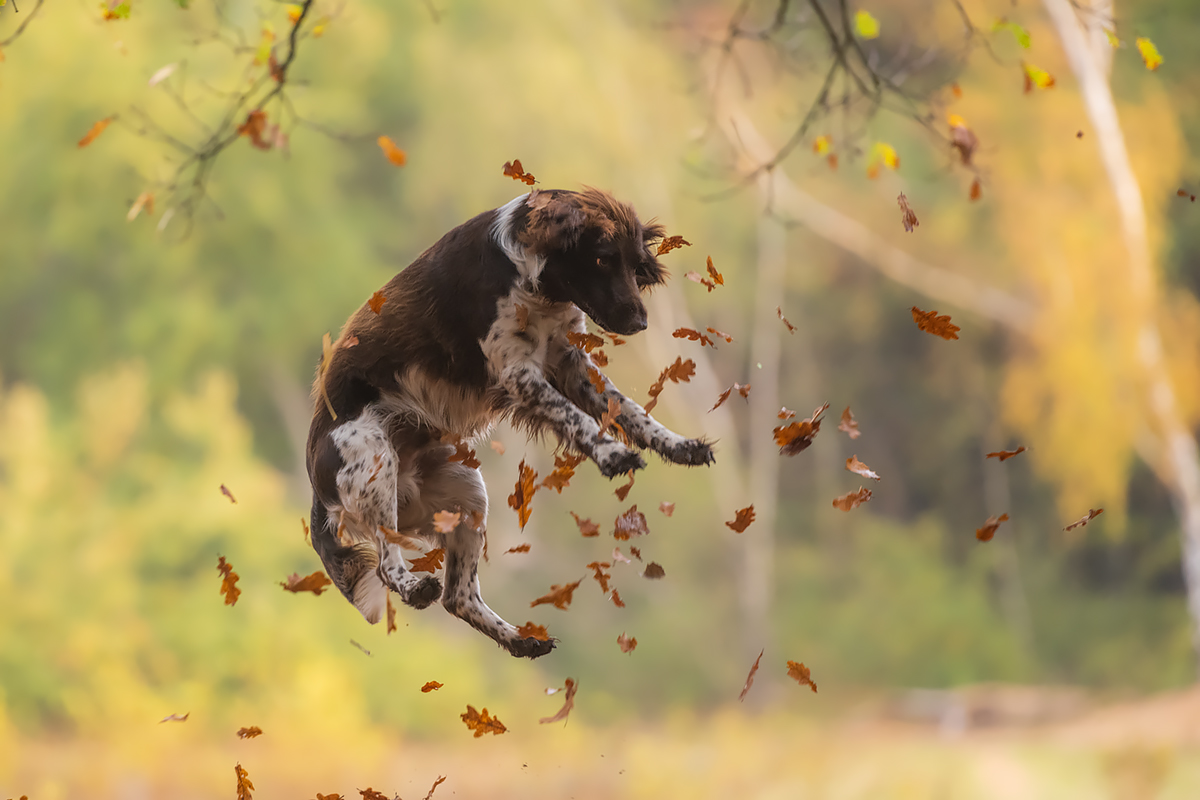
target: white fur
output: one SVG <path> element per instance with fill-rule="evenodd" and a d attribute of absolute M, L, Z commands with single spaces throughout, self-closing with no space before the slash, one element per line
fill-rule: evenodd
<path fill-rule="evenodd" d="M 524 285 L 531 290 L 536 290 L 541 272 L 544 268 L 546 261 L 544 257 L 531 254 L 518 242 L 512 225 L 514 213 L 530 198 L 531 194 L 523 194 L 513 199 L 497 210 L 497 216 L 491 230 L 491 236 L 509 259 L 516 267 Z"/>

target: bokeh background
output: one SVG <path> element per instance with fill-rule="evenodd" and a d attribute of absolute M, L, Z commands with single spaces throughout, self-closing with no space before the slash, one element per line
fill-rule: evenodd
<path fill-rule="evenodd" d="M 835 171 L 804 142 L 780 171 L 833 219 L 799 215 L 753 182 L 736 190 L 747 145 L 723 132 L 732 103 L 768 142 L 782 143 L 804 113 L 828 62 L 828 48 L 802 24 L 786 52 L 740 42 L 735 62 L 716 67 L 733 2 L 525 2 L 356 0 L 328 7 L 325 35 L 302 44 L 289 93 L 299 116 L 287 155 L 239 142 L 218 158 L 205 204 L 159 229 L 166 203 L 127 223 L 135 197 L 169 177 L 180 156 L 145 131 L 137 112 L 191 143 L 241 80 L 264 19 L 286 30 L 286 8 L 273 3 L 134 3 L 129 18 L 105 22 L 91 1 L 47 3 L 0 63 L 0 793 L 34 799 L 234 797 L 234 763 L 242 763 L 264 798 L 378 790 L 418 798 L 442 774 L 436 797 L 1184 798 L 1200 793 L 1200 693 L 1181 567 L 1180 522 L 1154 452 L 1124 246 L 1115 203 L 1074 77 L 1043 6 L 997 0 L 963 3 L 991 46 L 966 51 L 954 3 L 874 0 L 882 60 L 928 52 L 908 85 L 925 110 L 960 113 L 979 137 L 980 200 L 945 141 L 901 111 L 818 124 L 841 154 Z M 310 503 L 302 456 L 321 338 L 444 231 L 524 190 L 499 171 L 516 157 L 547 187 L 608 189 L 694 244 L 663 257 L 674 279 L 651 299 L 651 329 L 610 353 L 609 375 L 636 400 L 676 354 L 697 360 L 696 379 L 666 388 L 655 415 L 679 432 L 718 438 L 718 465 L 689 471 L 651 459 L 624 503 L 588 464 L 561 496 L 540 491 L 524 532 L 505 503 L 522 457 L 546 474 L 551 451 L 501 426 L 478 448 L 492 499 L 484 596 L 509 621 L 546 623 L 560 646 L 538 662 L 515 661 L 436 606 L 418 613 L 400 605 L 398 633 L 370 626 L 336 593 L 291 596 L 277 582 L 321 568 L 300 527 Z M 1111 82 L 1145 207 L 1157 293 L 1153 301 L 1181 421 L 1192 431 L 1200 420 L 1200 210 L 1176 189 L 1200 190 L 1200 51 L 1193 42 L 1200 16 L 1191 0 L 1119 0 Z M 651 533 L 637 545 L 667 573 L 654 583 L 625 563 L 611 570 L 626 607 L 615 608 L 588 577 L 567 612 L 527 603 L 611 555 L 611 520 L 633 502 L 648 515 Z M 970 300 L 957 307 L 888 275 L 888 246 L 957 277 Z M 827 401 L 832 407 L 811 449 L 785 460 L 770 441 L 779 405 L 805 414 Z M 852 453 L 883 475 L 870 502 L 845 515 L 829 501 L 863 483 L 842 468 Z M 962 338 L 948 343 L 916 329 L 911 305 L 952 314 Z M 468 703 L 500 716 L 511 732 L 474 740 L 458 718 Z M 677 326 L 716 327 L 735 338 L 709 351 L 669 335 Z M 868 179 L 866 150 L 877 140 L 897 148 L 901 168 Z M 240 572 L 241 601 L 223 606 L 215 564 L 220 553 Z M 710 255 L 727 281 L 713 293 L 682 277 Z M 1022 94 L 1022 58 L 1056 75 L 1054 89 Z M 565 678 L 581 684 L 567 724 L 538 725 L 558 709 Z M 1029 29 L 1030 51 L 989 25 L 1003 15 Z M 1166 58 L 1149 73 L 1131 43 L 1148 35 Z M 386 133 L 409 154 L 403 169 L 387 163 L 374 141 Z M 819 695 L 786 678 L 787 659 L 810 665 Z M 740 536 L 721 523 L 753 502 L 759 519 Z M 904 234 L 894 197 L 905 191 L 922 223 Z M 94 122 L 113 113 L 120 118 L 85 150 L 75 144 Z M 1012 517 L 986 545 L 973 535 L 988 516 Z M 170 62 L 180 102 L 147 79 Z M 709 414 L 718 393 L 736 381 L 755 387 Z M 570 511 L 601 523 L 601 539 L 581 539 Z M 835 427 L 847 405 L 863 430 L 854 442 Z M 21 22 L 11 2 L 0 9 L 0 40 Z M 1001 465 L 983 454 L 1019 444 L 1031 450 Z M 759 651 L 763 665 L 744 704 L 736 698 Z M 1016 302 L 1023 315 L 1003 318 L 988 288 Z M 1105 514 L 1068 534 L 1063 526 L 1099 506 Z M 241 742 L 233 732 L 251 724 L 267 733 Z M 615 644 L 622 631 L 639 639 L 630 655 Z M 770 2 L 747 17 L 769 23 Z"/>

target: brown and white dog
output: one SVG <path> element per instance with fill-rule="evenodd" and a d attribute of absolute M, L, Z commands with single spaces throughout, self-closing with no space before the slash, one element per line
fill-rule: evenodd
<path fill-rule="evenodd" d="M 391 589 L 410 607 L 425 608 L 440 597 L 445 608 L 518 657 L 537 657 L 553 650 L 553 642 L 523 637 L 482 601 L 477 573 L 488 501 L 480 470 L 447 459 L 456 451 L 452 442 L 477 440 L 505 416 L 532 433 L 552 432 L 561 444 L 590 458 L 608 478 L 646 466 L 638 452 L 610 436 L 598 423 L 612 397 L 619 405 L 618 424 L 635 447 L 649 448 L 676 464 L 701 465 L 713 462 L 712 446 L 701 440 L 684 438 L 663 427 L 604 378 L 602 394 L 589 379 L 592 358 L 567 341 L 568 331 L 585 332 L 584 314 L 609 332 L 628 336 L 647 328 L 647 315 L 639 293 L 666 278 L 649 245 L 664 235 L 661 226 L 641 224 L 633 208 L 600 190 L 535 191 L 476 217 L 449 232 L 381 289 L 386 300 L 377 314 L 364 304 L 347 322 L 314 389 L 315 409 L 307 446 L 307 466 L 314 493 L 311 521 L 312 542 L 334 583 L 372 625 L 382 618 Z M 432 576 L 417 577 L 406 568 L 399 542 L 408 535 L 445 549 L 445 588 Z M 462 513 L 457 527 L 449 534 L 434 530 L 434 513 L 445 510 Z"/>

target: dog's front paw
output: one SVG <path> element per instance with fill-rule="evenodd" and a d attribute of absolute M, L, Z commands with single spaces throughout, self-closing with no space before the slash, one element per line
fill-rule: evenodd
<path fill-rule="evenodd" d="M 614 444 L 609 448 L 598 452 L 594 459 L 603 476 L 610 479 L 645 467 L 646 463 L 639 453 L 622 445 Z"/>
<path fill-rule="evenodd" d="M 532 659 L 540 657 L 549 653 L 555 648 L 556 640 L 552 639 L 542 640 L 532 637 L 525 637 L 514 641 L 507 645 L 506 649 L 515 657 L 523 657 Z"/>
<path fill-rule="evenodd" d="M 715 462 L 715 458 L 712 445 L 700 439 L 685 440 L 671 448 L 665 455 L 672 463 L 690 466 L 696 466 L 707 465 Z"/>
<path fill-rule="evenodd" d="M 402 596 L 402 600 L 409 606 L 418 610 L 425 608 L 441 597 L 442 591 L 442 585 L 435 576 L 427 576 L 414 586 L 408 593 L 407 597 Z"/>

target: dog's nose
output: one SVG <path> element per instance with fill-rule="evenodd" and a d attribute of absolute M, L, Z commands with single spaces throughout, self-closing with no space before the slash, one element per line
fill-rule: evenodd
<path fill-rule="evenodd" d="M 634 334 L 645 330 L 648 326 L 648 320 L 647 315 L 644 309 L 637 309 L 631 316 L 629 321 L 627 335 Z"/>

